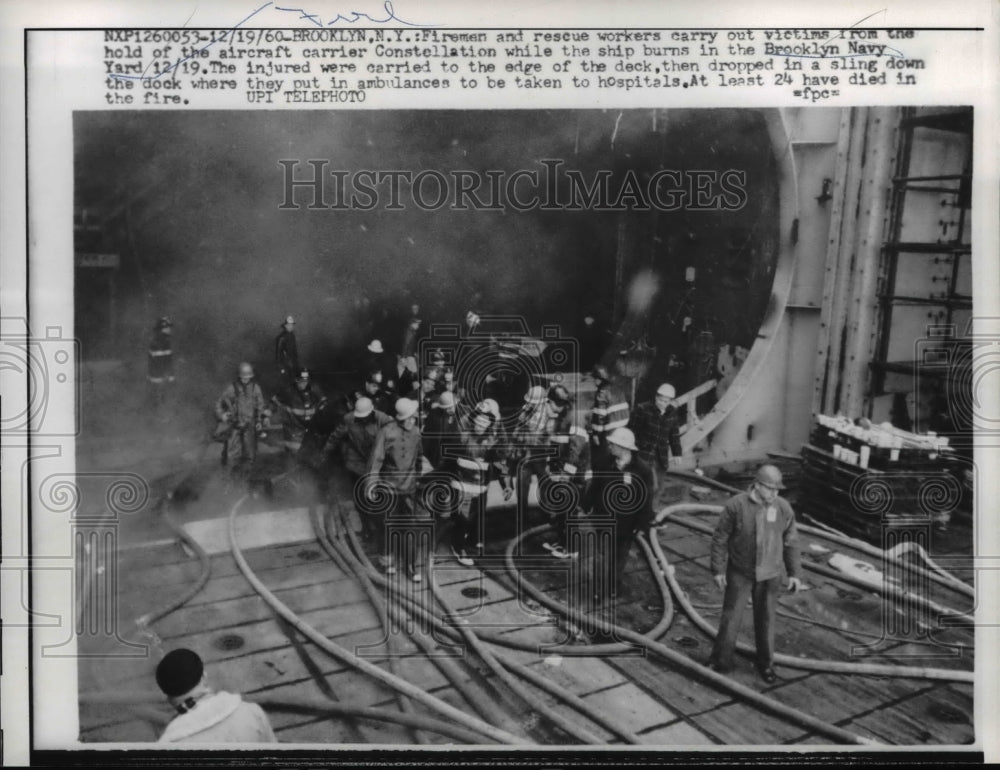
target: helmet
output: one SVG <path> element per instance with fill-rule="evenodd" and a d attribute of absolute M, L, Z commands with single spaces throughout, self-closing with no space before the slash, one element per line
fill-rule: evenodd
<path fill-rule="evenodd" d="M 676 390 L 672 385 L 665 383 L 658 387 L 656 394 L 658 396 L 673 399 L 676 397 Z"/>
<path fill-rule="evenodd" d="M 155 326 L 155 330 L 161 330 L 172 327 L 172 323 L 169 317 L 166 316 L 159 318 Z"/>
<path fill-rule="evenodd" d="M 638 451 L 633 432 L 627 428 L 616 428 L 608 435 L 607 442 L 631 451 Z"/>
<path fill-rule="evenodd" d="M 285 318 L 285 319 L 283 323 L 285 325 L 294 325 L 295 321 L 293 316 L 289 315 Z"/>
<path fill-rule="evenodd" d="M 374 410 L 373 402 L 368 397 L 359 397 L 355 402 L 353 414 L 355 418 L 364 418 L 371 414 Z"/>
<path fill-rule="evenodd" d="M 568 391 L 562 384 L 557 384 L 549 388 L 547 395 L 547 399 L 560 407 L 565 407 L 569 405 L 571 399 Z"/>
<path fill-rule="evenodd" d="M 309 371 L 304 366 L 296 371 L 295 379 L 298 381 L 308 381 L 310 377 Z"/>
<path fill-rule="evenodd" d="M 531 387 L 528 393 L 526 394 L 524 399 L 526 403 L 533 404 L 540 404 L 544 402 L 546 398 L 546 394 L 544 389 L 541 385 L 536 385 Z"/>
<path fill-rule="evenodd" d="M 373 353 L 380 354 L 384 352 L 382 344 L 379 339 L 373 339 L 366 348 Z"/>
<path fill-rule="evenodd" d="M 607 367 L 601 364 L 593 366 L 592 374 L 593 378 L 598 381 L 608 382 L 611 378 Z"/>
<path fill-rule="evenodd" d="M 161 660 L 156 669 L 155 676 L 158 685 L 167 697 L 176 697 L 189 692 L 201 681 L 204 671 L 203 663 L 199 655 L 190 649 L 178 648 L 170 652 Z"/>
<path fill-rule="evenodd" d="M 450 409 L 455 407 L 456 402 L 454 394 L 450 391 L 443 391 L 438 397 L 432 407 L 443 409 Z"/>
<path fill-rule="evenodd" d="M 755 479 L 757 483 L 774 490 L 782 490 L 786 488 L 783 484 L 782 472 L 775 466 L 770 464 L 761 465 L 757 471 Z"/>
<path fill-rule="evenodd" d="M 407 419 L 415 415 L 419 407 L 418 401 L 405 398 L 400 398 L 395 403 L 396 419 L 402 421 Z"/>

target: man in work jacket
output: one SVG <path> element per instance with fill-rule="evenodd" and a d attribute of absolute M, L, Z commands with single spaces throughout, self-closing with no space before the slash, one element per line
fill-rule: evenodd
<path fill-rule="evenodd" d="M 395 404 L 395 420 L 381 428 L 377 435 L 368 466 L 366 480 L 366 494 L 372 507 L 380 517 L 390 520 L 394 518 L 416 518 L 422 515 L 416 503 L 416 494 L 423 456 L 421 435 L 417 425 L 418 402 L 401 397 Z M 377 548 L 384 553 L 384 564 L 387 576 L 396 574 L 397 556 L 414 583 L 420 583 L 428 545 L 419 537 L 414 538 L 414 542 L 390 543 L 388 550 L 384 541 L 385 528 L 379 526 Z"/>
<path fill-rule="evenodd" d="M 594 461 L 593 476 L 583 508 L 591 513 L 591 519 L 595 527 L 612 530 L 613 550 L 598 552 L 595 571 L 599 586 L 607 585 L 613 600 L 617 595 L 635 533 L 649 527 L 653 518 L 653 480 L 651 468 L 639 459 L 634 436 L 628 428 L 617 428 L 606 437 L 607 453 Z"/>
<path fill-rule="evenodd" d="M 228 385 L 216 402 L 215 411 L 219 424 L 216 430 L 216 438 L 223 441 L 222 464 L 229 467 L 234 476 L 248 475 L 257 454 L 257 433 L 263 429 L 264 422 L 272 413 L 267 409 L 260 386 L 256 383 L 252 366 L 244 361 L 238 368 L 238 378 Z"/>
<path fill-rule="evenodd" d="M 485 402 L 480 402 L 464 424 L 460 444 L 454 451 L 451 483 L 453 494 L 451 550 L 457 561 L 464 566 L 473 566 L 472 552 L 482 556 L 485 541 L 484 518 L 489 483 L 494 480 L 500 483 L 506 501 L 513 495 L 507 464 L 507 449 L 498 425 L 498 406 Z"/>
<path fill-rule="evenodd" d="M 767 464 L 758 469 L 755 481 L 749 492 L 737 494 L 726 503 L 716 526 L 711 547 L 711 568 L 716 584 L 724 593 L 722 616 L 709 664 L 711 668 L 723 673 L 732 669 L 733 657 L 743 613 L 748 595 L 752 596 L 758 672 L 766 683 L 773 683 L 777 678 L 773 670 L 774 638 L 773 626 L 783 564 L 789 575 L 789 589 L 794 592 L 802 589 L 800 559 L 795 518 L 791 506 L 777 494 L 784 489 L 781 472 L 777 467 Z"/>
<path fill-rule="evenodd" d="M 155 676 L 158 685 L 179 714 L 169 724 L 159 739 L 160 743 L 236 743 L 241 744 L 276 743 L 277 739 L 267 718 L 259 705 L 243 701 L 240 695 L 211 689 L 206 679 L 202 659 L 192 650 L 180 648 L 167 653 L 157 667 Z"/>
<path fill-rule="evenodd" d="M 677 392 L 672 385 L 665 383 L 658 388 L 653 401 L 637 405 L 630 418 L 629 425 L 635 436 L 640 458 L 654 469 L 654 478 L 660 473 L 667 471 L 672 463 L 677 461 L 681 456 L 682 452 L 680 441 L 679 412 L 672 404 Z"/>
<path fill-rule="evenodd" d="M 372 508 L 364 487 L 364 480 L 379 431 L 393 420 L 390 416 L 375 409 L 371 400 L 366 397 L 361 397 L 356 400 L 353 411 L 347 414 L 333 433 L 333 441 L 339 445 L 343 464 L 352 486 L 352 493 L 362 526 L 362 536 L 370 541 L 377 541 L 379 530 L 383 525 Z"/>
<path fill-rule="evenodd" d="M 522 513 L 527 510 L 531 480 L 533 476 L 541 482 L 547 471 L 549 461 L 557 454 L 558 449 L 549 438 L 568 430 L 567 424 L 569 408 L 568 395 L 563 387 L 557 386 L 547 392 L 542 385 L 533 385 L 524 398 L 524 406 L 519 414 L 512 435 L 512 460 L 516 462 L 517 491 L 519 508 Z"/>

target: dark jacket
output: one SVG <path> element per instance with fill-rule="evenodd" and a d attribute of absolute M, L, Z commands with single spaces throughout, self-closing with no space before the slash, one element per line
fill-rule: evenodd
<path fill-rule="evenodd" d="M 368 467 L 370 487 L 377 479 L 391 486 L 397 493 L 407 495 L 415 493 L 421 470 L 422 450 L 421 434 L 416 426 L 408 430 L 404 429 L 401 424 L 394 420 L 386 425 L 378 432 Z"/>
<path fill-rule="evenodd" d="M 799 577 L 801 569 L 795 517 L 790 505 L 779 496 L 770 507 L 759 501 L 753 493 L 741 493 L 727 500 L 716 527 L 711 546 L 711 568 L 714 575 L 725 574 L 727 565 L 749 579 L 760 581 L 780 576 L 783 562 L 789 577 Z M 773 515 L 768 513 L 769 508 L 773 508 Z"/>
<path fill-rule="evenodd" d="M 292 375 L 299 366 L 295 333 L 283 329 L 276 338 L 275 343 L 275 358 L 279 369 L 283 374 Z"/>
<path fill-rule="evenodd" d="M 679 428 L 679 411 L 671 405 L 661 414 L 656 406 L 655 402 L 646 402 L 637 406 L 630 417 L 629 428 L 633 431 L 641 458 L 648 463 L 655 463 L 656 467 L 664 470 L 668 468 L 670 456 L 680 457 L 682 453 Z"/>
<path fill-rule="evenodd" d="M 174 380 L 172 341 L 171 336 L 160 331 L 156 331 L 153 336 L 148 349 L 148 381 L 155 383 L 170 382 Z"/>
<path fill-rule="evenodd" d="M 612 518 L 621 523 L 634 529 L 643 529 L 652 523 L 654 487 L 652 470 L 633 453 L 630 463 L 623 469 L 616 468 L 611 455 L 603 455 L 595 461 L 592 480 L 584 499 L 584 509 L 591 512 L 596 517 Z"/>
<path fill-rule="evenodd" d="M 461 433 L 458 419 L 454 413 L 442 408 L 431 407 L 423 426 L 423 445 L 426 456 L 434 468 L 440 470 L 446 459 L 444 451 L 444 447 L 453 447 L 461 442 Z"/>
<path fill-rule="evenodd" d="M 333 434 L 334 441 L 339 443 L 345 469 L 358 476 L 364 475 L 367 471 L 370 458 L 379 431 L 386 425 L 393 422 L 392 418 L 375 409 L 370 415 L 358 420 L 353 413 L 348 413 Z"/>

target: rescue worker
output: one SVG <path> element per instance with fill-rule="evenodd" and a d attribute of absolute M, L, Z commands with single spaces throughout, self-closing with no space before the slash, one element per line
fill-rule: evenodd
<path fill-rule="evenodd" d="M 472 553 L 482 556 L 485 541 L 484 520 L 489 483 L 494 480 L 499 481 L 505 501 L 511 499 L 513 492 L 507 460 L 507 451 L 499 426 L 499 410 L 497 406 L 484 401 L 479 403 L 464 425 L 454 463 L 454 475 L 451 484 L 455 494 L 453 500 L 451 550 L 457 561 L 464 566 L 474 566 Z"/>
<path fill-rule="evenodd" d="M 249 744 L 278 742 L 266 715 L 259 705 L 243 701 L 240 695 L 222 691 L 215 691 L 210 687 L 204 672 L 204 665 L 199 655 L 190 649 L 178 648 L 167 653 L 157 666 L 155 673 L 156 683 L 179 714 L 168 725 L 159 739 L 160 743 L 230 743 Z"/>
<path fill-rule="evenodd" d="M 597 364 L 591 372 L 597 386 L 591 412 L 589 429 L 593 445 L 601 450 L 605 448 L 607 436 L 616 429 L 626 427 L 629 422 L 629 403 L 623 391 L 614 383 L 606 366 Z"/>
<path fill-rule="evenodd" d="M 511 438 L 512 448 L 512 459 L 517 464 L 517 496 L 523 512 L 527 507 L 532 477 L 541 478 L 544 474 L 549 459 L 554 454 L 549 442 L 549 434 L 555 432 L 555 424 L 551 421 L 544 388 L 540 385 L 532 385 L 524 397 L 524 404 L 517 416 Z"/>
<path fill-rule="evenodd" d="M 574 558 L 579 554 L 566 548 L 568 519 L 579 514 L 586 496 L 586 491 L 592 476 L 590 439 L 583 426 L 584 421 L 581 417 L 577 416 L 570 419 L 560 419 L 556 433 L 549 437 L 557 450 L 556 456 L 551 459 L 544 479 L 539 481 L 539 505 L 549 514 L 553 535 L 541 546 L 558 559 Z"/>
<path fill-rule="evenodd" d="M 617 597 L 634 534 L 649 527 L 653 519 L 653 482 L 652 471 L 639 457 L 634 435 L 628 428 L 618 427 L 606 436 L 607 454 L 595 459 L 592 480 L 587 492 L 584 509 L 590 513 L 596 527 L 611 527 L 613 544 L 612 551 L 597 554 L 598 585 L 608 585 L 611 600 Z M 599 593 L 596 598 L 599 602 L 603 598 Z"/>
<path fill-rule="evenodd" d="M 293 383 L 295 372 L 300 369 L 295 334 L 295 319 L 290 315 L 285 318 L 281 331 L 275 339 L 275 359 L 279 374 L 279 381 L 282 386 Z"/>
<path fill-rule="evenodd" d="M 377 542 L 377 530 L 383 526 L 376 518 L 364 489 L 364 480 L 378 433 L 383 427 L 392 422 L 392 417 L 375 409 L 370 398 L 362 396 L 357 399 L 352 412 L 348 413 L 333 433 L 333 440 L 340 450 L 343 466 L 347 472 L 352 488 L 352 493 L 362 526 L 362 536 L 370 542 Z"/>
<path fill-rule="evenodd" d="M 449 391 L 444 391 L 434 400 L 423 426 L 422 433 L 424 453 L 435 470 L 441 470 L 446 458 L 446 449 L 457 444 L 460 438 L 461 431 L 456 413 L 456 400 L 454 394 Z"/>
<path fill-rule="evenodd" d="M 792 508 L 778 493 L 785 488 L 780 470 L 775 465 L 761 465 L 750 490 L 736 495 L 726 502 L 714 532 L 711 548 L 711 569 L 719 589 L 724 591 L 722 615 L 708 666 L 721 673 L 731 671 L 733 664 L 733 656 L 748 595 L 752 597 L 757 665 L 761 678 L 770 685 L 778 679 L 773 669 L 774 643 L 774 621 L 783 565 L 789 577 L 788 589 L 794 593 L 802 588 L 800 558 L 795 517 Z"/>
<path fill-rule="evenodd" d="M 395 389 L 395 357 L 387 354 L 380 340 L 374 338 L 366 348 L 367 353 L 364 362 L 364 372 L 369 373 L 377 371 L 381 374 L 383 387 L 388 391 Z"/>
<path fill-rule="evenodd" d="M 639 457 L 652 468 L 658 485 L 658 475 L 666 471 L 679 460 L 682 454 L 679 427 L 679 411 L 674 405 L 676 391 L 672 385 L 665 383 L 659 386 L 653 401 L 642 403 L 636 406 L 629 420 L 629 428 L 633 431 L 639 451 Z"/>
<path fill-rule="evenodd" d="M 418 403 L 401 397 L 395 404 L 395 420 L 379 430 L 368 465 L 366 480 L 366 494 L 370 503 L 378 508 L 386 520 L 423 517 L 416 504 L 417 485 L 423 457 L 421 436 L 417 426 Z M 414 583 L 422 582 L 422 570 L 428 546 L 418 536 L 412 543 L 405 536 L 402 543 L 385 543 L 385 528 L 379 527 L 377 533 L 377 547 L 383 554 L 386 575 L 395 575 L 397 558 Z"/>
<path fill-rule="evenodd" d="M 272 401 L 282 412 L 283 444 L 290 453 L 297 453 L 301 447 L 305 435 L 312 425 L 314 419 L 326 403 L 327 399 L 320 389 L 311 382 L 309 370 L 302 368 L 296 372 L 294 386 L 285 390 L 282 394 L 272 397 Z"/>
<path fill-rule="evenodd" d="M 407 323 L 406 327 L 404 331 L 401 345 L 400 354 L 403 358 L 416 356 L 421 324 L 421 319 L 414 313 Z M 417 308 L 415 304 L 411 310 Z"/>
<path fill-rule="evenodd" d="M 376 409 L 385 413 L 391 413 L 393 402 L 391 395 L 386 392 L 383 387 L 383 377 L 381 372 L 377 370 L 370 370 L 367 374 L 360 390 L 355 390 L 348 406 L 352 409 L 355 401 L 361 397 L 369 398 L 373 403 Z"/>
<path fill-rule="evenodd" d="M 216 439 L 223 441 L 222 464 L 228 467 L 233 477 L 248 477 L 256 458 L 258 433 L 264 431 L 271 412 L 267 407 L 260 387 L 255 379 L 252 365 L 243 361 L 238 367 L 238 377 L 226 387 L 216 403 L 215 413 L 219 423 L 216 430 Z"/>
<path fill-rule="evenodd" d="M 164 410 L 169 400 L 169 393 L 175 381 L 173 352 L 172 347 L 172 321 L 166 316 L 159 318 L 154 326 L 153 333 L 148 350 L 148 365 L 147 378 L 150 385 L 150 391 L 152 407 L 160 419 L 166 419 L 167 415 Z"/>

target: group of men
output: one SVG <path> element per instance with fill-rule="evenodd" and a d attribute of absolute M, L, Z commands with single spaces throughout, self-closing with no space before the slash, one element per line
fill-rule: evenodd
<path fill-rule="evenodd" d="M 611 528 L 613 546 L 600 559 L 604 583 L 615 599 L 634 535 L 654 522 L 653 505 L 661 475 L 681 458 L 680 414 L 673 385 L 661 383 L 652 400 L 631 407 L 622 387 L 604 365 L 593 366 L 594 395 L 589 405 L 579 404 L 559 381 L 529 383 L 517 410 L 502 409 L 496 398 L 470 399 L 476 388 L 436 356 L 421 370 L 412 354 L 418 322 L 408 326 L 403 348 L 393 360 L 376 339 L 367 345 L 362 385 L 337 404 L 327 399 L 298 361 L 293 318 L 288 316 L 276 341 L 276 364 L 285 386 L 268 403 L 246 362 L 216 403 L 226 463 L 254 461 L 257 436 L 267 429 L 272 407 L 281 411 L 284 445 L 303 463 L 319 471 L 327 454 L 337 456 L 350 481 L 366 544 L 381 556 L 386 575 L 403 574 L 415 583 L 422 582 L 431 544 L 427 522 L 451 520 L 451 550 L 458 563 L 471 567 L 484 552 L 486 507 L 490 485 L 497 485 L 505 503 L 515 498 L 520 511 L 538 510 L 551 526 L 543 547 L 554 559 L 576 559 L 578 550 L 568 537 L 569 520 Z M 725 595 L 725 608 L 712 664 L 722 670 L 729 668 L 741 613 L 749 593 L 753 597 L 762 675 L 770 680 L 773 635 L 770 630 L 783 558 L 794 590 L 800 587 L 791 507 L 776 495 L 782 487 L 778 469 L 764 465 L 751 492 L 730 502 L 720 520 L 712 550 L 713 575 Z"/>

